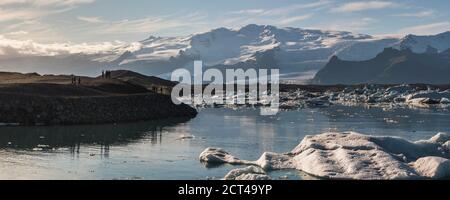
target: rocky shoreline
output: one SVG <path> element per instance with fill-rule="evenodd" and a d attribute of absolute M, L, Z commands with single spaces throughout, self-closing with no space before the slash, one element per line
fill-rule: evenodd
<path fill-rule="evenodd" d="M 119 95 L 111 96 L 65 97 L 56 97 L 12 94 L 6 95 L 0 95 L 0 122 L 4 124 L 23 125 L 64 125 L 87 124 L 97 124 L 110 123 L 129 122 L 170 118 L 195 117 L 198 111 L 186 105 L 177 105 L 173 104 L 169 96 L 150 93 L 146 94 Z"/>
<path fill-rule="evenodd" d="M 120 70 L 118 71 L 110 71 L 111 76 L 107 78 L 103 75 L 98 77 L 78 77 L 71 75 L 51 75 L 25 74 L 5 72 L 0 73 L 0 125 L 23 125 L 27 126 L 42 125 L 71 125 L 117 123 L 156 120 L 171 118 L 194 118 L 197 113 L 196 109 L 184 104 L 175 105 L 166 91 L 170 90 L 174 83 L 161 79 L 136 73 L 131 71 Z"/>

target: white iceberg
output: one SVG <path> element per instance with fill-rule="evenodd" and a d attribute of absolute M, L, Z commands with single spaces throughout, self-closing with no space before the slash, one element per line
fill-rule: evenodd
<path fill-rule="evenodd" d="M 428 104 L 444 104 L 448 103 L 448 99 L 450 99 L 450 90 L 442 91 L 438 91 L 429 90 L 425 91 L 422 91 L 412 94 L 406 96 L 406 102 L 413 105 Z"/>
<path fill-rule="evenodd" d="M 250 167 L 235 169 L 231 170 L 224 178 L 224 180 L 270 180 L 271 178 L 267 175 L 265 171 L 258 167 L 252 166 L 248 166 Z"/>
<path fill-rule="evenodd" d="M 200 161 L 210 164 L 220 164 L 224 163 L 235 164 L 246 164 L 246 163 L 235 157 L 231 155 L 227 152 L 222 149 L 218 148 L 207 148 L 201 153 L 199 157 Z"/>
<path fill-rule="evenodd" d="M 282 154 L 265 152 L 258 161 L 251 161 L 241 160 L 220 149 L 215 149 L 211 148 L 204 151 L 200 157 L 203 162 L 217 162 L 258 166 L 266 170 L 271 170 L 294 169 L 302 171 L 313 176 L 330 179 L 358 179 L 369 180 L 386 179 L 390 180 L 395 179 L 438 179 L 450 176 L 450 169 L 449 164 L 450 150 L 449 146 L 450 140 L 450 135 L 445 133 L 440 133 L 428 140 L 413 142 L 397 137 L 382 137 L 365 135 L 354 132 L 346 132 L 342 133 L 327 133 L 311 136 L 306 136 L 300 144 L 290 152 Z M 253 171 L 247 174 L 255 174 Z"/>
<path fill-rule="evenodd" d="M 444 178 L 449 176 L 450 166 L 450 160 L 440 157 L 425 157 L 417 160 L 413 165 L 414 168 L 421 176 L 436 179 Z"/>

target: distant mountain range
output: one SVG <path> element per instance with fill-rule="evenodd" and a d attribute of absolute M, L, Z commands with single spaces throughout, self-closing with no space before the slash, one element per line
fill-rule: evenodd
<path fill-rule="evenodd" d="M 450 32 L 432 36 L 419 36 L 409 35 L 403 38 L 383 38 L 343 31 L 329 31 L 294 28 L 278 28 L 274 26 L 252 24 L 238 29 L 219 28 L 207 32 L 177 37 L 150 37 L 144 40 L 120 46 L 103 52 L 49 55 L 29 54 L 19 54 L 13 49 L 4 50 L 0 52 L 14 52 L 14 53 L 0 55 L 0 70 L 27 72 L 77 74 L 94 75 L 105 69 L 126 69 L 167 78 L 174 69 L 181 68 L 192 70 L 194 60 L 203 60 L 206 67 L 230 68 L 245 67 L 279 68 L 282 74 L 282 78 L 296 78 L 307 72 L 313 74 L 325 66 L 331 57 L 335 55 L 344 60 L 355 61 L 361 61 L 371 59 L 388 47 L 400 49 L 410 48 L 414 53 L 424 53 L 430 47 L 440 52 L 450 48 Z"/>
<path fill-rule="evenodd" d="M 370 83 L 391 84 L 414 83 L 445 84 L 450 84 L 450 49 L 439 53 L 437 49 L 428 46 L 423 53 L 414 53 L 411 49 L 405 48 L 400 50 L 392 48 L 387 48 L 381 53 L 374 58 L 366 61 L 345 61 L 340 59 L 336 56 L 333 56 L 327 65 L 316 74 L 313 83 L 330 85 L 337 84 L 355 84 Z"/>

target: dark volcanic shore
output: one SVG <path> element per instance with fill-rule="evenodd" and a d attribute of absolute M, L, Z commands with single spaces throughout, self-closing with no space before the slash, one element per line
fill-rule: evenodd
<path fill-rule="evenodd" d="M 191 118 L 196 116 L 197 110 L 187 105 L 176 105 L 172 103 L 171 97 L 167 94 L 174 83 L 128 71 L 114 71 L 110 79 L 102 78 L 80 77 L 82 83 L 71 84 L 72 76 L 57 76 L 51 75 L 43 76 L 36 74 L 0 73 L 0 123 L 4 124 L 25 125 L 56 125 L 95 124 L 128 122 L 174 118 Z"/>

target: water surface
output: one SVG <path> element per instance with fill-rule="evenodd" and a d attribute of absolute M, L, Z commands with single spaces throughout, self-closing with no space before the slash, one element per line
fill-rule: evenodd
<path fill-rule="evenodd" d="M 77 126 L 31 127 L 0 127 L 0 179 L 203 179 L 223 177 L 227 172 L 237 166 L 225 165 L 212 168 L 207 168 L 197 160 L 199 155 L 206 147 L 220 147 L 243 159 L 257 159 L 264 151 L 287 152 L 294 148 L 305 135 L 316 134 L 329 131 L 354 131 L 374 135 L 398 136 L 411 140 L 427 139 L 439 132 L 450 132 L 450 111 L 443 109 L 399 109 L 387 110 L 380 108 L 374 108 L 339 106 L 333 106 L 326 108 L 306 109 L 280 112 L 277 116 L 260 116 L 258 109 L 247 108 L 236 110 L 224 108 L 211 108 L 201 109 L 197 117 L 190 120 L 183 119 L 123 124 Z M 308 177 L 298 171 L 275 171 L 270 174 L 273 178 L 303 179 Z"/>

